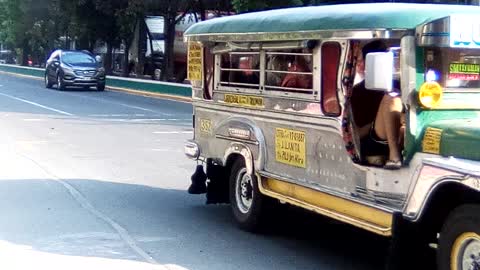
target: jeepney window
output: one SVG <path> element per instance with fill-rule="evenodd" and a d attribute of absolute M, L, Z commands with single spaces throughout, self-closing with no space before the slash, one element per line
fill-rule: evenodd
<path fill-rule="evenodd" d="M 302 50 L 276 51 L 266 51 L 265 88 L 266 90 L 277 91 L 287 91 L 305 93 L 312 93 L 313 72 L 312 49 L 304 49 Z"/>
<path fill-rule="evenodd" d="M 224 86 L 237 87 L 250 88 L 259 89 L 260 68 L 259 66 L 260 60 L 260 56 L 259 52 L 230 52 L 221 55 L 220 72 L 220 85 Z"/>
<path fill-rule="evenodd" d="M 206 99 L 212 99 L 213 93 L 214 82 L 215 62 L 214 55 L 208 49 L 204 49 L 204 68 L 205 72 L 204 81 L 204 89 L 203 98 Z"/>
<path fill-rule="evenodd" d="M 444 87 L 446 92 L 454 90 L 458 90 L 462 91 L 480 88 L 480 51 L 475 49 L 445 48 L 429 48 L 425 50 L 425 80 L 434 80 L 440 83 L 441 86 Z"/>
<path fill-rule="evenodd" d="M 341 50 L 340 44 L 336 42 L 327 42 L 322 44 L 321 53 L 321 61 L 322 73 L 321 77 L 322 101 L 322 109 L 325 115 L 330 115 L 337 116 L 341 114 L 341 109 L 338 97 L 337 87 L 339 66 L 340 62 Z"/>

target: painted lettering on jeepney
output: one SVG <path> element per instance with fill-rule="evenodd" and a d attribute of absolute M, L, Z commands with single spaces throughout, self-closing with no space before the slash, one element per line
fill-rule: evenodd
<path fill-rule="evenodd" d="M 203 60 L 203 53 L 202 46 L 197 43 L 191 42 L 193 43 L 189 43 L 188 50 L 188 72 L 187 74 L 188 80 L 193 81 L 200 81 L 202 80 Z"/>
<path fill-rule="evenodd" d="M 450 18 L 450 47 L 471 48 L 480 48 L 480 23 L 475 15 L 452 15 Z"/>
<path fill-rule="evenodd" d="M 211 135 L 212 134 L 212 130 L 213 126 L 212 125 L 212 121 L 209 119 L 200 119 L 200 130 L 201 134 L 207 135 Z"/>
<path fill-rule="evenodd" d="M 230 94 L 225 94 L 224 98 L 224 102 L 230 104 L 234 104 L 248 107 L 252 107 L 263 108 L 264 106 L 264 102 L 263 98 L 259 97 L 251 96 L 240 95 Z"/>
<path fill-rule="evenodd" d="M 479 80 L 480 78 L 480 66 L 479 64 L 457 63 L 451 63 L 449 66 L 449 70 L 448 79 L 451 80 L 455 79 L 464 80 Z"/>
<path fill-rule="evenodd" d="M 276 161 L 282 163 L 302 168 L 306 168 L 306 139 L 305 132 L 301 131 L 280 128 L 276 128 L 275 137 L 275 151 Z"/>
<path fill-rule="evenodd" d="M 441 138 L 443 130 L 441 129 L 434 128 L 428 127 L 425 133 L 423 138 L 422 145 L 423 152 L 435 154 L 439 154 L 440 152 L 440 148 Z"/>

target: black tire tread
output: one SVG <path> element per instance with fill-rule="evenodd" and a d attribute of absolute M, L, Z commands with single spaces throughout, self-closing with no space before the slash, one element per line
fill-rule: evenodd
<path fill-rule="evenodd" d="M 250 232 L 258 232 L 261 230 L 262 226 L 261 226 L 264 219 L 264 202 L 265 198 L 260 192 L 258 188 L 257 180 L 255 177 L 253 180 L 254 199 L 253 200 L 250 212 L 246 214 L 241 213 L 237 208 L 236 205 L 235 187 L 236 183 L 235 183 L 237 172 L 245 166 L 245 161 L 241 158 L 237 158 L 234 162 L 231 168 L 231 172 L 229 181 L 230 185 L 229 191 L 230 195 L 231 206 L 234 217 L 237 222 L 239 227 L 243 230 Z"/>
<path fill-rule="evenodd" d="M 439 241 L 439 248 L 437 258 L 437 266 L 439 270 L 450 270 L 450 252 L 456 238 L 463 232 L 472 231 L 480 234 L 480 205 L 474 204 L 468 204 L 457 207 L 449 214 L 442 228 Z"/>

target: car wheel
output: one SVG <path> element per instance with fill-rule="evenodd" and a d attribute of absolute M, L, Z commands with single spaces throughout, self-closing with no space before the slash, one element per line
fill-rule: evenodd
<path fill-rule="evenodd" d="M 234 217 L 240 228 L 247 231 L 254 232 L 258 231 L 260 229 L 264 219 L 264 208 L 266 204 L 266 199 L 263 194 L 260 193 L 256 176 L 248 174 L 244 159 L 240 158 L 233 163 L 230 176 L 230 186 L 229 191 L 231 206 Z"/>
<path fill-rule="evenodd" d="M 448 217 L 444 224 L 440 234 L 439 247 L 437 261 L 439 270 L 475 270 L 480 269 L 480 205 L 464 205 L 454 210 Z"/>
<path fill-rule="evenodd" d="M 51 83 L 49 77 L 47 73 L 45 73 L 44 80 L 45 83 L 45 87 L 50 89 L 50 87 L 51 89 L 53 85 L 52 81 Z"/>
<path fill-rule="evenodd" d="M 61 75 L 59 73 L 57 76 L 57 89 L 60 90 L 65 90 L 66 86 L 65 88 L 65 85 L 64 81 Z"/>
<path fill-rule="evenodd" d="M 98 91 L 104 91 L 105 89 L 105 84 L 97 84 L 97 87 L 96 87 Z"/>

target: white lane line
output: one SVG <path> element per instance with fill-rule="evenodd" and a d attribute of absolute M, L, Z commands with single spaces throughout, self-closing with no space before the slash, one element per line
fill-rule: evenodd
<path fill-rule="evenodd" d="M 90 114 L 87 116 L 92 117 L 130 117 L 145 117 L 148 115 L 142 114 Z"/>
<path fill-rule="evenodd" d="M 45 119 L 38 119 L 33 118 L 29 119 L 23 119 L 23 121 L 28 122 L 42 122 L 47 120 Z"/>
<path fill-rule="evenodd" d="M 87 198 L 82 195 L 76 188 L 64 180 L 58 177 L 47 169 L 39 163 L 33 159 L 26 155 L 21 155 L 35 164 L 39 168 L 42 170 L 54 180 L 61 184 L 70 194 L 79 205 L 83 208 L 88 211 L 93 215 L 102 220 L 114 229 L 123 241 L 139 256 L 149 263 L 158 265 L 157 261 L 140 247 L 135 240 L 126 229 L 116 222 L 109 217 L 98 210 L 89 202 Z"/>
<path fill-rule="evenodd" d="M 29 101 L 25 99 L 20 98 L 6 94 L 2 93 L 0 93 L 0 95 L 13 99 L 19 101 L 32 105 L 48 110 L 61 114 L 69 116 L 74 116 L 73 114 L 60 110 L 40 104 L 35 102 Z"/>
<path fill-rule="evenodd" d="M 157 132 L 153 132 L 153 134 L 193 134 L 193 131 L 155 131 Z"/>
<path fill-rule="evenodd" d="M 103 118 L 97 118 L 96 120 L 104 121 L 121 122 L 146 122 L 165 121 L 191 121 L 191 119 L 174 119 L 158 118 L 154 119 L 150 118 L 134 119 L 129 119 L 113 118 L 109 119 Z"/>
<path fill-rule="evenodd" d="M 116 102 L 108 100 L 102 98 L 98 98 L 76 94 L 68 93 L 68 94 L 79 97 L 87 99 L 95 100 L 101 102 L 117 105 L 125 107 L 139 110 L 143 111 L 152 112 L 160 115 L 167 116 L 171 116 L 174 114 L 171 114 L 165 113 L 150 109 L 138 106 L 131 105 L 119 102 Z"/>

